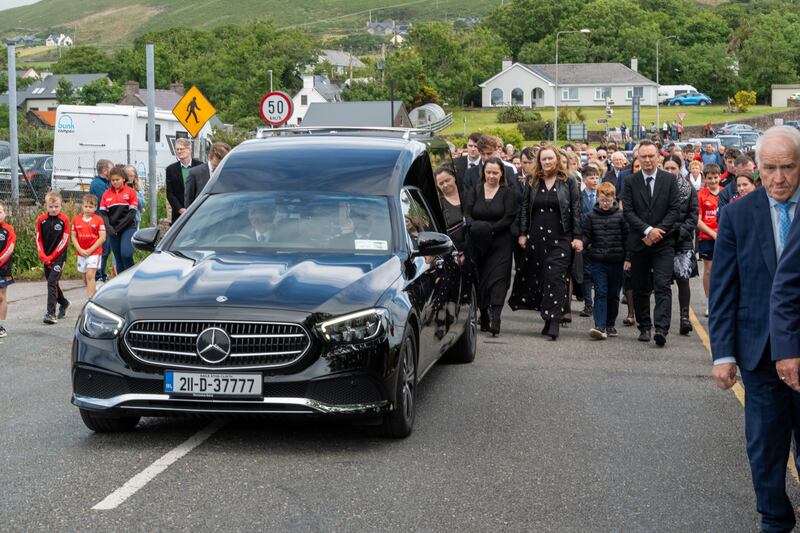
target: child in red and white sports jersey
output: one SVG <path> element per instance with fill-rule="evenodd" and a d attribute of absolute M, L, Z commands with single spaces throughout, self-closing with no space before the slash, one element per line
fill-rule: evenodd
<path fill-rule="evenodd" d="M 89 299 L 95 294 L 96 288 L 95 276 L 102 257 L 102 246 L 106 239 L 105 225 L 103 219 L 95 214 L 97 209 L 97 197 L 92 194 L 85 194 L 82 203 L 83 213 L 75 216 L 72 222 L 71 239 L 77 253 L 77 270 L 82 274 Z"/>
<path fill-rule="evenodd" d="M 136 191 L 124 184 L 127 177 L 123 167 L 113 167 L 109 173 L 109 179 L 111 186 L 103 195 L 100 201 L 100 212 L 106 223 L 106 229 L 118 274 L 134 265 L 133 250 L 131 239 L 136 229 L 136 218 L 138 203 L 138 199 Z"/>
<path fill-rule="evenodd" d="M 7 318 L 8 304 L 7 291 L 7 287 L 14 282 L 12 274 L 12 261 L 16 237 L 13 227 L 5 222 L 6 216 L 6 205 L 0 200 L 0 338 L 6 337 L 7 333 L 4 326 L 4 322 Z"/>
<path fill-rule="evenodd" d="M 70 233 L 68 217 L 61 213 L 62 201 L 60 193 L 50 191 L 45 197 L 46 213 L 39 216 L 36 223 L 36 240 L 39 257 L 44 266 L 44 272 L 48 287 L 47 308 L 43 321 L 46 324 L 56 324 L 57 320 L 65 317 L 67 309 L 70 304 L 60 289 L 59 282 L 67 256 L 68 246 Z M 56 302 L 59 306 L 56 316 Z"/>
<path fill-rule="evenodd" d="M 718 220 L 718 196 L 721 191 L 720 181 L 721 169 L 717 164 L 709 164 L 704 167 L 705 187 L 698 192 L 699 215 L 698 220 L 698 241 L 699 255 L 704 264 L 703 275 L 703 286 L 706 297 L 708 299 L 710 279 L 715 241 L 717 236 Z"/>

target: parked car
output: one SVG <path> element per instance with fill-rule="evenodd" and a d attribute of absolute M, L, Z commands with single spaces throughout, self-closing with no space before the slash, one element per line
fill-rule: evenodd
<path fill-rule="evenodd" d="M 658 87 L 658 98 L 661 105 L 669 105 L 672 99 L 677 96 L 685 94 L 689 92 L 697 92 L 697 89 L 691 85 L 663 85 Z"/>
<path fill-rule="evenodd" d="M 745 146 L 743 140 L 741 136 L 737 134 L 729 134 L 725 135 L 718 135 L 717 137 L 722 145 L 726 148 L 736 148 L 740 150 L 744 150 Z"/>
<path fill-rule="evenodd" d="M 796 102 L 800 101 L 800 92 L 795 92 L 797 93 L 794 93 L 787 98 L 787 100 L 792 102 Z"/>
<path fill-rule="evenodd" d="M 409 138 L 408 132 L 354 133 L 328 132 L 245 141 L 224 158 L 200 196 L 157 244 L 158 228 L 141 229 L 133 236 L 134 247 L 151 255 L 101 288 L 79 316 L 72 352 L 73 402 L 87 427 L 98 432 L 130 430 L 142 416 L 166 416 L 190 413 L 344 416 L 376 418 L 385 436 L 406 437 L 413 428 L 418 383 L 441 357 L 461 363 L 474 360 L 476 349 L 476 294 L 448 231 L 433 175 L 434 166 L 452 164 L 447 144 L 436 138 Z"/>
<path fill-rule="evenodd" d="M 755 146 L 761 134 L 755 131 L 742 131 L 737 134 L 741 137 L 745 149 L 749 149 Z"/>
<path fill-rule="evenodd" d="M 750 132 L 763 133 L 761 130 L 754 128 L 749 124 L 736 123 L 732 124 L 727 124 L 718 129 L 718 134 L 737 134 L 741 132 Z"/>
<path fill-rule="evenodd" d="M 793 127 L 799 130 L 800 130 L 800 121 L 793 120 L 791 121 L 786 121 L 785 120 L 784 125 Z"/>
<path fill-rule="evenodd" d="M 702 93 L 694 91 L 690 91 L 686 93 L 676 96 L 670 100 L 669 105 L 677 106 L 684 105 L 701 105 L 699 106 L 711 105 L 712 101 L 710 97 Z"/>
<path fill-rule="evenodd" d="M 19 163 L 24 171 L 24 175 L 19 176 L 19 192 L 21 198 L 27 198 L 38 203 L 42 201 L 46 193 L 51 187 L 52 181 L 53 157 L 49 154 L 19 154 Z M 10 194 L 10 155 L 6 154 L 4 158 L 0 159 L 0 191 Z"/>
<path fill-rule="evenodd" d="M 718 152 L 721 143 L 719 139 L 715 137 L 709 138 L 691 138 L 688 140 L 688 144 L 692 144 L 693 146 L 700 143 L 704 151 L 707 144 L 712 144 L 714 150 Z"/>

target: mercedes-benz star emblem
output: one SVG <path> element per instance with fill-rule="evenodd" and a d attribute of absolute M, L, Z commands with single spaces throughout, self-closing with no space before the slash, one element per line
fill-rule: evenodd
<path fill-rule="evenodd" d="M 216 364 L 221 362 L 229 356 L 231 349 L 231 340 L 228 334 L 223 330 L 219 328 L 208 328 L 201 332 L 196 341 L 196 349 L 200 358 L 211 364 Z"/>
<path fill-rule="evenodd" d="M 217 302 L 222 303 L 226 302 L 228 299 L 226 296 L 222 295 L 220 297 L 219 295 L 216 299 Z"/>

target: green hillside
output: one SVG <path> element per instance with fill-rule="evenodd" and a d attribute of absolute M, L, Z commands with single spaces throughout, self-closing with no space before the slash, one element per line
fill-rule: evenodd
<path fill-rule="evenodd" d="M 451 19 L 459 17 L 484 15 L 503 0 L 242 0 L 200 0 L 180 2 L 169 0 L 140 0 L 133 3 L 121 0 L 42 0 L 36 4 L 3 11 L 0 17 L 0 35 L 49 32 L 57 29 L 73 36 L 76 44 L 116 47 L 129 45 L 136 36 L 152 31 L 161 31 L 175 26 L 206 28 L 239 23 L 254 19 L 271 20 L 277 27 L 302 26 L 314 33 L 338 33 L 364 29 L 372 11 L 372 21 L 394 19 L 400 22 L 413 22 Z"/>

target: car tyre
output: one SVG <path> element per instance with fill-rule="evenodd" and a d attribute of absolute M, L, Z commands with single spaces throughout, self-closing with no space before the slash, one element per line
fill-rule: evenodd
<path fill-rule="evenodd" d="M 475 289 L 473 288 L 467 320 L 464 330 L 457 342 L 445 353 L 444 362 L 461 364 L 474 362 L 477 348 L 477 310 Z"/>
<path fill-rule="evenodd" d="M 110 433 L 132 431 L 138 424 L 141 417 L 137 416 L 117 416 L 101 415 L 85 409 L 79 409 L 81 418 L 88 429 L 100 433 Z"/>
<path fill-rule="evenodd" d="M 699 103 L 700 106 L 704 106 L 708 105 L 708 102 L 704 100 L 701 100 Z"/>
<path fill-rule="evenodd" d="M 676 101 L 671 105 L 680 106 L 682 105 L 681 101 Z"/>
<path fill-rule="evenodd" d="M 384 416 L 381 432 L 384 437 L 393 438 L 404 438 L 410 435 L 412 431 L 415 413 L 415 397 L 417 381 L 417 349 L 415 335 L 410 325 L 408 331 L 402 342 L 400 349 L 395 390 L 395 399 L 393 409 Z"/>

